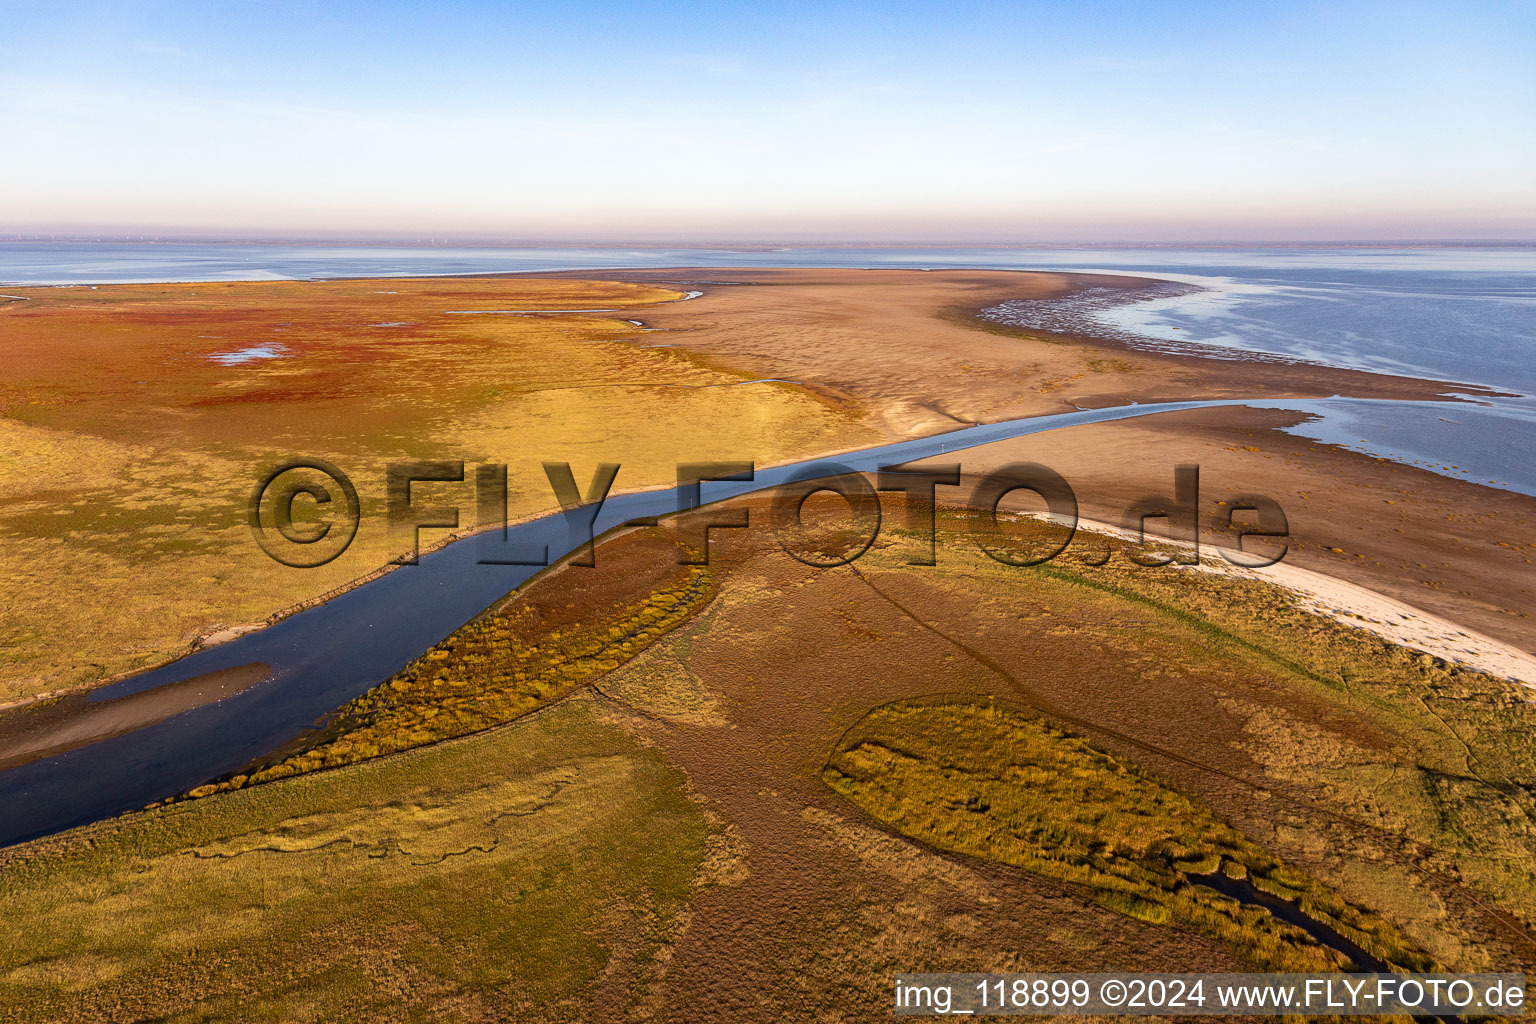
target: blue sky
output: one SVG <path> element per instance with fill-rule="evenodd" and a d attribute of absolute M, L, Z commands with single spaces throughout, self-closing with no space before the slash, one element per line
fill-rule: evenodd
<path fill-rule="evenodd" d="M 591 239 L 1034 240 L 1536 238 L 1536 3 L 1413 3 L 449 4 L 227 2 L 0 5 L 7 31 L 0 38 L 0 231 L 109 231 Z"/>

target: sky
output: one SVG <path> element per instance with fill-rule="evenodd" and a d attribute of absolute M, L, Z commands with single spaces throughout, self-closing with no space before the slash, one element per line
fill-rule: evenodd
<path fill-rule="evenodd" d="M 0 3 L 0 231 L 240 237 L 676 241 L 1143 241 L 1536 238 L 1536 2 L 1300 2 L 722 3 L 295 3 L 261 0 L 173 3 Z"/>

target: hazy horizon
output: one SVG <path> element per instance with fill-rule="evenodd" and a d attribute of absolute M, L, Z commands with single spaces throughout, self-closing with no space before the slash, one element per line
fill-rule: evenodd
<path fill-rule="evenodd" d="M 714 242 L 1052 244 L 1056 243 L 1514 241 L 1536 239 L 1536 69 L 1528 59 L 1536 31 L 1536 7 L 1488 0 L 1452 10 L 1425 4 L 1295 3 L 1236 8 L 1203 0 L 1174 6 L 1113 2 L 870 7 L 847 5 L 567 4 L 511 10 L 473 2 L 430 17 L 402 4 L 71 4 L 13 10 L 0 51 L 0 107 L 8 121 L 0 234 L 213 236 L 294 240 L 537 239 L 549 244 Z"/>
<path fill-rule="evenodd" d="M 1536 248 L 1536 238 L 1269 238 L 1029 239 L 1006 241 L 971 239 L 831 238 L 827 239 L 750 237 L 686 238 L 547 237 L 543 238 L 453 237 L 317 234 L 311 236 L 274 234 L 269 236 L 233 233 L 212 234 L 73 232 L 0 232 L 0 244 L 34 243 L 203 245 L 340 246 L 417 248 L 576 249 L 630 248 L 637 249 L 709 249 L 732 250 L 790 248 L 867 249 L 1153 249 L 1336 248 Z"/>

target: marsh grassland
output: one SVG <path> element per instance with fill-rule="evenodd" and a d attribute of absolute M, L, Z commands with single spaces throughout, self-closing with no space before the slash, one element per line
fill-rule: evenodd
<path fill-rule="evenodd" d="M 765 465 L 865 442 L 871 435 L 849 415 L 787 384 L 757 384 L 691 357 L 628 322 L 684 297 L 674 289 L 616 282 L 518 279 L 433 279 L 36 288 L 13 289 L 22 299 L 0 307 L 0 531 L 7 610 L 0 639 L 0 703 L 88 683 L 160 661 L 221 630 L 251 624 L 369 574 L 399 554 L 383 527 L 384 471 L 390 462 L 423 458 L 508 463 L 513 518 L 556 507 L 540 462 L 570 461 L 581 481 L 597 462 L 621 462 L 618 490 L 671 483 L 677 461 L 749 458 Z M 320 456 L 348 472 L 361 496 L 364 524 L 348 553 L 323 568 L 298 572 L 266 558 L 245 525 L 246 501 L 264 466 L 291 456 Z M 475 526 L 472 484 L 416 485 L 422 500 L 461 506 L 461 526 Z"/>
<path fill-rule="evenodd" d="M 1310 877 L 1279 862 L 1193 801 L 1085 742 L 994 700 L 901 701 L 872 710 L 838 745 L 823 775 L 829 786 L 881 822 L 937 848 L 1017 866 L 1088 890 L 1101 905 L 1151 923 L 1181 925 L 1229 942 L 1260 967 L 1278 971 L 1350 970 L 1351 962 L 1265 910 L 1246 906 L 1200 883 L 1199 877 L 1221 871 L 1295 904 L 1307 915 L 1392 965 L 1411 972 L 1431 969 L 1434 963 L 1411 948 L 1391 925 L 1340 900 Z"/>
<path fill-rule="evenodd" d="M 51 855 L 6 864 L 1 1014 L 6 1020 L 405 1020 L 430 1010 L 437 1019 L 501 1019 L 537 1009 L 554 1019 L 574 1019 L 577 1008 L 608 999 L 617 1011 L 643 991 L 658 954 L 683 925 L 690 890 L 708 882 L 709 829 L 680 774 L 578 700 L 496 733 L 159 812 L 124 830 L 118 823 L 73 834 Z"/>
<path fill-rule="evenodd" d="M 985 558 L 970 539 L 969 512 L 941 512 L 938 567 L 906 566 L 918 539 L 896 528 L 854 567 L 812 568 L 788 558 L 766 529 L 717 532 L 709 568 L 680 566 L 668 525 L 613 534 L 598 547 L 596 569 L 564 564 L 541 576 L 272 761 L 203 795 L 4 852 L 0 908 L 6 922 L 0 1005 L 14 1019 L 281 1019 L 320 1013 L 335 1020 L 862 1019 L 887 1010 L 893 970 L 1303 969 L 1342 962 L 1305 933 L 1198 884 L 1210 870 L 1245 877 L 1395 965 L 1466 970 L 1536 964 L 1526 923 L 1535 912 L 1533 706 L 1508 684 L 1428 660 L 1294 607 L 1284 594 L 1261 584 L 1097 560 L 1105 541 L 1084 534 L 1050 566 L 1018 569 Z M 1008 526 L 1024 544 L 1045 544 L 1051 528 L 1026 520 Z"/>

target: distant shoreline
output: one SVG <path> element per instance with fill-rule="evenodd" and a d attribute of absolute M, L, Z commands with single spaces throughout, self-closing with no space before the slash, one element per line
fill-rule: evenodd
<path fill-rule="evenodd" d="M 8 245 L 279 246 L 326 248 L 492 249 L 572 249 L 615 248 L 663 251 L 677 249 L 740 251 L 907 249 L 911 250 L 976 249 L 1000 250 L 1017 249 L 1118 249 L 1219 250 L 1254 248 L 1308 250 L 1333 249 L 1381 249 L 1536 248 L 1536 240 L 1453 239 L 1223 240 L 1100 241 L 1084 240 L 1052 241 L 914 241 L 906 240 L 821 242 L 801 240 L 771 241 L 751 240 L 735 241 L 681 239 L 674 241 L 607 239 L 579 240 L 455 239 L 436 241 L 402 238 L 397 239 L 317 238 L 159 237 L 143 238 L 84 235 L 43 238 L 7 237 L 0 231 L 0 246 Z"/>

